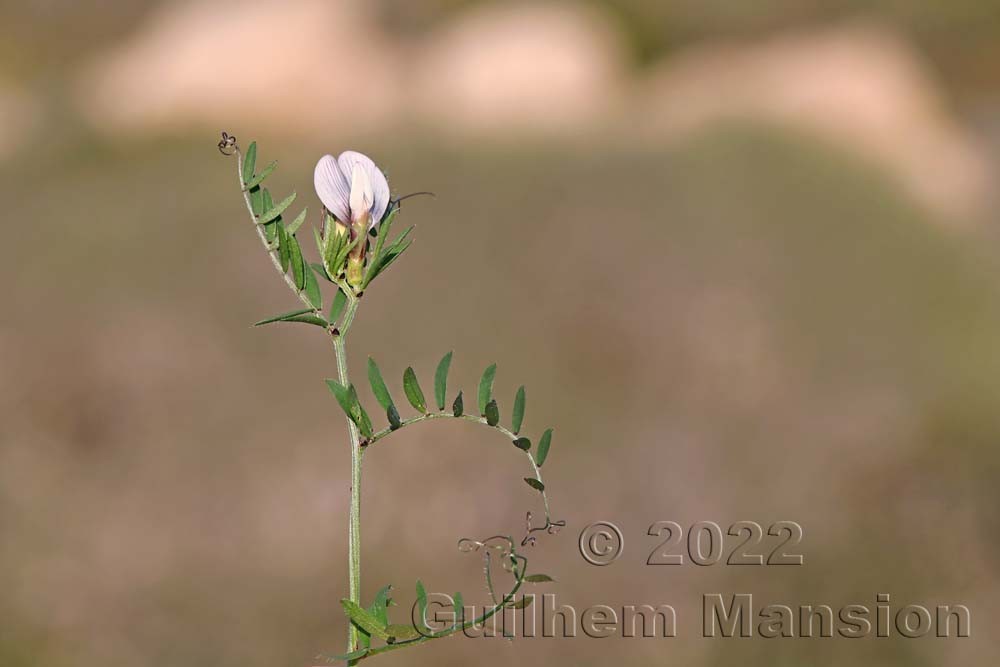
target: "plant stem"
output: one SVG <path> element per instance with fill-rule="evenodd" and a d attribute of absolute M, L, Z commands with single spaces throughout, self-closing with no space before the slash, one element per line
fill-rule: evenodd
<path fill-rule="evenodd" d="M 349 560 L 349 599 L 360 605 L 360 522 L 361 504 L 362 452 L 358 428 L 351 419 L 347 419 L 351 451 L 351 490 L 348 540 Z M 349 377 L 346 352 L 346 335 L 351 325 L 358 306 L 358 300 L 350 290 L 344 290 L 348 297 L 348 302 L 339 334 L 333 340 L 339 380 L 342 386 L 349 387 Z M 355 624 L 348 622 L 348 640 L 347 653 L 356 650 L 358 646 L 358 631 Z"/>

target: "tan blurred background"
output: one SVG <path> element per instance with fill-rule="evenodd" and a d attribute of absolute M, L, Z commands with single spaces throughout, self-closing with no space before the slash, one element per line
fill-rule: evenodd
<path fill-rule="evenodd" d="M 413 249 L 369 290 L 350 340 L 352 371 L 360 379 L 369 353 L 393 379 L 412 363 L 427 386 L 437 358 L 454 348 L 453 385 L 471 389 L 486 363 L 499 362 L 497 392 L 504 410 L 521 382 L 528 386 L 527 432 L 557 427 L 546 475 L 555 514 L 570 526 L 527 554 L 559 583 L 539 589 L 575 606 L 671 603 L 681 617 L 678 639 L 452 640 L 379 658 L 379 664 L 754 665 L 996 665 L 1000 551 L 1000 271 L 996 213 L 1000 132 L 1000 7 L 976 0 L 501 2 L 442 0 L 204 2 L 31 0 L 0 5 L 0 197 L 6 253 L 0 273 L 0 664 L 5 667 L 292 666 L 343 646 L 348 460 L 341 415 L 321 380 L 336 373 L 326 338 L 307 327 L 248 328 L 250 321 L 295 307 L 256 242 L 235 186 L 234 165 L 214 149 L 219 129 L 260 141 L 261 160 L 280 159 L 272 190 L 294 190 L 316 210 L 310 171 L 320 154 L 353 148 L 375 156 L 397 194 L 428 188 L 438 198 L 407 201 L 402 219 L 418 225 Z M 364 598 L 391 581 L 407 603 L 415 580 L 483 602 L 479 564 L 453 547 L 458 537 L 521 532 L 524 510 L 539 508 L 509 445 L 473 427 L 433 422 L 394 436 L 366 457 Z M 974 620 L 970 639 L 700 639 L 700 594 L 755 592 L 763 602 L 875 606 L 875 593 L 891 593 L 894 604 L 967 604 Z M 649 523 L 791 519 L 803 524 L 805 565 L 797 568 L 645 567 Z M 580 527 L 598 519 L 615 521 L 626 533 L 626 552 L 612 567 L 591 568 L 575 552 Z"/>

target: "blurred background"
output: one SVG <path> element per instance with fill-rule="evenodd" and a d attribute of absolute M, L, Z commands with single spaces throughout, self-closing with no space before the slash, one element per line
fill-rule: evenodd
<path fill-rule="evenodd" d="M 197 2 L 32 0 L 0 3 L 0 196 L 6 251 L 0 270 L 0 663 L 6 667 L 293 666 L 343 647 L 349 459 L 341 413 L 322 382 L 336 372 L 328 340 L 310 327 L 249 328 L 249 322 L 296 307 L 254 239 L 235 180 L 235 163 L 214 148 L 221 129 L 260 143 L 260 163 L 281 160 L 269 186 L 319 210 L 310 175 L 319 155 L 351 148 L 374 156 L 397 194 L 432 189 L 438 197 L 407 200 L 400 220 L 417 225 L 413 249 L 368 291 L 349 343 L 354 377 L 374 355 L 398 394 L 402 371 L 412 363 L 428 389 L 436 360 L 453 348 L 452 387 L 471 391 L 486 364 L 498 361 L 497 394 L 506 416 L 518 385 L 527 385 L 526 433 L 556 427 L 546 475 L 555 514 L 570 526 L 528 552 L 533 568 L 559 580 L 537 589 L 575 606 L 672 603 L 680 616 L 677 639 L 451 640 L 378 658 L 379 664 L 766 665 L 996 665 L 1000 550 L 1000 269 L 996 187 L 1000 154 L 1000 6 L 972 0 L 478 2 L 462 0 Z M 467 603 L 485 601 L 479 561 L 454 549 L 458 537 L 522 533 L 524 512 L 540 508 L 508 443 L 471 425 L 431 423 L 395 435 L 365 457 L 364 599 L 388 582 L 397 585 L 402 621 L 418 576 L 433 591 L 463 590 Z M 701 639 L 700 595 L 744 592 L 765 603 L 875 606 L 875 593 L 890 593 L 894 604 L 966 604 L 973 613 L 970 639 Z M 798 521 L 804 528 L 804 567 L 647 567 L 644 561 L 659 541 L 645 532 L 656 521 Z M 627 547 L 614 566 L 592 568 L 576 552 L 579 529 L 601 518 L 622 526 Z"/>

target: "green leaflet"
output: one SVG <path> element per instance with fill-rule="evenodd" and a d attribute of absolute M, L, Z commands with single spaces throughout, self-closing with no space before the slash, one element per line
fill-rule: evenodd
<path fill-rule="evenodd" d="M 422 635 L 412 625 L 400 624 L 389 624 L 386 629 L 389 636 L 387 643 L 391 644 L 397 641 L 405 641 L 419 638 Z"/>
<path fill-rule="evenodd" d="M 322 294 L 314 271 L 304 271 L 305 275 L 304 277 L 305 281 L 304 289 L 308 302 L 313 305 L 316 310 L 321 310 L 323 306 L 322 299 Z"/>
<path fill-rule="evenodd" d="M 385 626 L 388 634 L 392 635 L 391 627 L 388 620 L 388 606 L 391 602 L 391 598 L 388 596 L 393 586 L 387 585 L 378 592 L 368 610 L 375 620 Z M 359 634 L 359 644 L 363 647 L 370 647 L 371 641 L 371 635 L 362 628 Z"/>
<path fill-rule="evenodd" d="M 379 369 L 374 359 L 370 357 L 368 359 L 368 378 L 373 392 L 376 398 L 383 409 L 387 410 L 394 405 L 393 401 Z"/>
<path fill-rule="evenodd" d="M 524 437 L 519 437 L 513 441 L 514 446 L 526 452 L 530 450 L 532 442 L 528 438 Z"/>
<path fill-rule="evenodd" d="M 268 209 L 260 216 L 259 221 L 262 224 L 272 221 L 282 214 L 294 201 L 296 197 L 296 193 L 294 192 L 278 204 Z"/>
<path fill-rule="evenodd" d="M 392 585 L 386 585 L 377 593 L 368 611 L 380 622 L 384 625 L 388 625 L 388 607 L 391 601 L 390 593 L 392 589 Z"/>
<path fill-rule="evenodd" d="M 290 260 L 290 254 L 287 231 L 281 221 L 276 223 L 277 233 L 276 238 L 278 242 L 278 249 L 279 261 L 283 274 L 288 272 Z"/>
<path fill-rule="evenodd" d="M 491 400 L 486 404 L 485 417 L 489 426 L 497 426 L 500 420 L 499 408 L 495 400 Z"/>
<path fill-rule="evenodd" d="M 287 226 L 287 230 L 290 235 L 294 235 L 302 225 L 306 219 L 308 211 L 308 208 L 304 208 L 296 218 Z"/>
<path fill-rule="evenodd" d="M 251 177 L 245 169 L 244 172 L 244 177 L 249 179 L 245 185 L 245 190 L 260 185 L 277 167 L 277 161 L 273 161 L 268 165 L 258 174 Z"/>
<path fill-rule="evenodd" d="M 463 394 L 461 390 L 456 397 L 455 401 L 453 402 L 452 411 L 454 417 L 461 417 L 464 412 L 464 407 Z"/>
<path fill-rule="evenodd" d="M 256 219 L 263 211 L 263 194 L 260 186 L 249 190 L 249 195 L 251 210 Z"/>
<path fill-rule="evenodd" d="M 480 414 L 485 416 L 486 407 L 492 396 L 493 386 L 497 365 L 494 363 L 485 370 L 480 380 L 478 391 L 478 405 Z"/>
<path fill-rule="evenodd" d="M 556 581 L 550 576 L 545 574 L 535 574 L 531 575 L 528 575 L 524 577 L 523 581 L 530 583 L 537 583 L 552 582 Z"/>
<path fill-rule="evenodd" d="M 541 492 L 544 491 L 545 487 L 543 483 L 534 478 L 527 478 L 527 477 L 523 479 L 528 485 L 537 490 Z"/>
<path fill-rule="evenodd" d="M 337 284 L 330 277 L 325 268 L 321 263 L 310 263 L 309 265 L 318 278 L 322 278 L 324 280 L 333 284 Z"/>
<path fill-rule="evenodd" d="M 269 245 L 275 242 L 277 235 L 277 227 L 272 220 L 272 223 L 263 225 L 265 234 L 265 239 Z M 273 203 L 270 192 L 266 188 L 262 188 L 261 203 L 262 210 L 267 211 L 273 209 Z"/>
<path fill-rule="evenodd" d="M 427 627 L 426 618 L 426 614 L 428 602 L 426 591 L 422 582 L 418 579 L 416 583 L 417 604 L 420 622 L 425 627 Z"/>
<path fill-rule="evenodd" d="M 281 321 L 286 321 L 293 317 L 300 316 L 312 312 L 311 309 L 302 309 L 293 311 L 275 316 L 255 322 L 252 326 L 259 326 Z"/>
<path fill-rule="evenodd" d="M 372 425 L 370 419 L 358 399 L 356 391 L 352 383 L 347 388 L 336 381 L 328 378 L 326 382 L 345 414 L 354 422 L 365 437 L 371 437 L 372 433 Z"/>
<path fill-rule="evenodd" d="M 313 314 L 306 314 L 288 318 L 282 321 L 294 322 L 298 322 L 311 324 L 325 328 L 328 326 L 328 322 L 321 317 Z"/>
<path fill-rule="evenodd" d="M 394 405 L 390 405 L 387 409 L 387 416 L 390 426 L 390 430 L 396 430 L 402 426 L 402 423 L 397 409 Z"/>
<path fill-rule="evenodd" d="M 426 413 L 426 409 L 424 395 L 420 387 L 414 371 L 412 367 L 408 367 L 404 372 L 403 380 L 404 386 L 404 391 L 410 404 L 419 412 Z"/>
<path fill-rule="evenodd" d="M 411 226 L 386 248 L 379 255 L 375 256 L 368 272 L 362 285 L 367 285 L 378 275 L 383 271 L 408 248 L 412 241 L 405 239 L 412 230 L 414 226 Z"/>
<path fill-rule="evenodd" d="M 257 145 L 255 141 L 252 141 L 244 155 L 242 175 L 245 186 L 253 177 L 256 164 L 257 149 Z"/>
<path fill-rule="evenodd" d="M 444 410 L 445 406 L 446 396 L 447 380 L 453 353 L 450 351 L 442 358 L 437 367 L 435 374 L 435 396 L 437 405 L 440 410 Z"/>
<path fill-rule="evenodd" d="M 549 428 L 542 435 L 535 454 L 535 462 L 538 467 L 542 466 L 547 458 L 550 446 L 553 429 Z"/>
<path fill-rule="evenodd" d="M 361 405 L 354 385 L 350 384 L 348 388 L 350 393 L 350 397 L 356 409 L 358 417 L 356 423 L 360 431 L 366 438 L 370 438 L 373 434 L 373 425 L 367 413 Z"/>
<path fill-rule="evenodd" d="M 293 280 L 298 290 L 302 290 L 305 286 L 305 277 L 306 271 L 302 254 L 301 248 L 295 236 L 288 236 L 287 240 L 289 248 L 290 263 Z"/>
<path fill-rule="evenodd" d="M 329 317 L 330 323 L 336 323 L 342 313 L 347 301 L 347 296 L 338 286 L 338 290 L 333 300 Z"/>
<path fill-rule="evenodd" d="M 348 389 L 335 380 L 327 379 L 326 382 L 329 388 L 334 395 L 337 401 L 347 416 L 353 420 L 354 407 L 351 401 L 351 396 Z"/>
<path fill-rule="evenodd" d="M 531 605 L 534 599 L 534 595 L 522 595 L 522 598 L 517 599 L 506 606 L 506 608 L 511 609 L 524 609 Z"/>
<path fill-rule="evenodd" d="M 353 623 L 369 634 L 388 641 L 389 635 L 386 630 L 386 626 L 380 623 L 372 614 L 349 599 L 343 598 L 341 602 L 345 612 Z"/>
<path fill-rule="evenodd" d="M 525 387 L 522 385 L 518 390 L 516 394 L 512 412 L 512 431 L 514 434 L 518 434 L 522 426 L 525 407 Z"/>

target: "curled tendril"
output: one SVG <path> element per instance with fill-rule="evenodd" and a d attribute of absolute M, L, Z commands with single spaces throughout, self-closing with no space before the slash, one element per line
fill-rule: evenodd
<path fill-rule="evenodd" d="M 521 546 L 534 546 L 538 536 L 532 534 L 540 531 L 544 531 L 548 534 L 553 535 L 558 533 L 560 529 L 566 526 L 566 520 L 551 521 L 550 517 L 546 516 L 545 525 L 532 527 L 532 514 L 529 510 L 526 514 L 526 527 L 527 533 L 521 542 Z"/>
<path fill-rule="evenodd" d="M 498 606 L 502 604 L 497 595 L 493 580 L 492 566 L 494 559 L 498 559 L 503 570 L 511 574 L 515 580 L 515 590 L 520 584 L 525 574 L 528 560 L 516 552 L 513 539 L 508 536 L 496 535 L 482 540 L 467 538 L 459 539 L 458 546 L 459 550 L 464 553 L 482 552 L 483 558 L 483 568 L 486 586 L 494 605 Z M 506 599 L 511 593 L 501 597 Z"/>
<path fill-rule="evenodd" d="M 220 153 L 226 156 L 230 156 L 234 154 L 238 148 L 237 143 L 237 139 L 234 135 L 230 135 L 225 131 L 221 131 L 221 138 L 217 145 Z"/>

